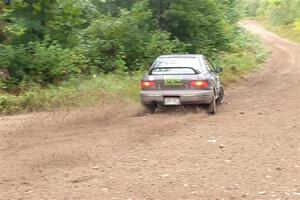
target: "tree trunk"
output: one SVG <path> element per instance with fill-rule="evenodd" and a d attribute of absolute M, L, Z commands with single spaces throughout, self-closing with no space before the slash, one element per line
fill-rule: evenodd
<path fill-rule="evenodd" d="M 170 3 L 169 2 L 168 0 L 159 0 L 159 9 L 158 24 L 160 29 L 165 30 L 166 26 L 165 14 L 166 12 L 169 8 Z"/>

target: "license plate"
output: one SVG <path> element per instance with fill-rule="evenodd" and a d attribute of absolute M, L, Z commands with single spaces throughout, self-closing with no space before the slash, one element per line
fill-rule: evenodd
<path fill-rule="evenodd" d="M 172 97 L 166 97 L 164 100 L 164 104 L 167 105 L 181 105 L 180 98 Z"/>

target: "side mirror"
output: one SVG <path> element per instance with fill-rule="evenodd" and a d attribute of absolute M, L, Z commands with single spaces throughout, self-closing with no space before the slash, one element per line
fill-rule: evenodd
<path fill-rule="evenodd" d="M 215 72 L 217 73 L 221 73 L 225 70 L 221 67 L 216 67 L 216 68 Z"/>

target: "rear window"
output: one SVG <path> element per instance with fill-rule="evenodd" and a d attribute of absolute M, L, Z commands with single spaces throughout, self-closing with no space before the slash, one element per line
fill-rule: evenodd
<path fill-rule="evenodd" d="M 169 68 L 154 68 L 151 72 L 152 75 L 194 75 L 196 74 L 194 70 L 191 68 L 173 68 L 167 67 Z"/>
<path fill-rule="evenodd" d="M 174 67 L 178 67 L 195 68 L 200 68 L 201 66 L 199 59 L 196 57 L 163 57 L 165 58 L 160 58 L 155 62 L 153 67 L 156 68 L 161 68 Z"/>

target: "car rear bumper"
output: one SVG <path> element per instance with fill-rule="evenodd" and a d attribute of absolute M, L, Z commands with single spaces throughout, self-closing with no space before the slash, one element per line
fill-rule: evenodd
<path fill-rule="evenodd" d="M 140 93 L 142 105 L 143 104 L 147 105 L 155 103 L 163 105 L 164 103 L 164 98 L 167 97 L 179 97 L 182 104 L 209 104 L 211 101 L 213 97 L 213 90 L 148 90 L 144 90 Z"/>

